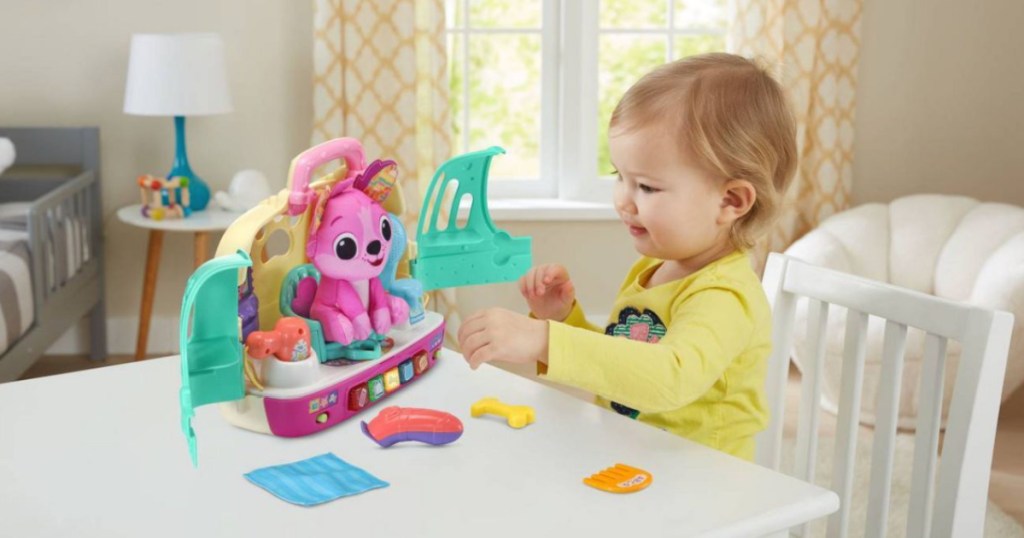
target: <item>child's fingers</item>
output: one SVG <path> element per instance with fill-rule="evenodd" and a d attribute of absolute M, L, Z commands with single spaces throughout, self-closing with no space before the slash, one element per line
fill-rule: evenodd
<path fill-rule="evenodd" d="M 465 339 L 460 345 L 463 355 L 470 358 L 476 351 L 490 343 L 488 335 L 486 331 L 480 331 L 467 336 Z"/>
<path fill-rule="evenodd" d="M 472 315 L 462 323 L 457 334 L 457 339 L 460 343 L 460 348 L 469 335 L 473 334 L 482 330 L 485 328 L 485 324 L 483 320 L 483 310 Z"/>
<path fill-rule="evenodd" d="M 574 286 L 571 281 L 567 281 L 561 288 L 561 297 L 563 300 L 568 302 L 573 300 L 575 295 L 574 290 Z"/>
<path fill-rule="evenodd" d="M 547 271 L 541 270 L 535 272 L 534 279 L 534 290 L 533 290 L 536 295 L 542 295 L 546 293 L 546 289 L 547 287 L 544 282 L 544 278 Z"/>
<path fill-rule="evenodd" d="M 537 269 L 532 267 L 528 272 L 521 277 L 521 284 L 523 291 L 524 297 L 531 298 L 533 295 L 532 283 L 534 278 L 534 275 Z"/>
<path fill-rule="evenodd" d="M 466 360 L 469 362 L 471 369 L 476 370 L 482 363 L 493 361 L 493 346 L 489 344 L 486 344 L 476 349 L 470 354 L 466 356 Z"/>
<path fill-rule="evenodd" d="M 556 264 L 553 264 L 546 267 L 545 282 L 552 287 L 570 281 L 568 272 L 564 266 Z"/>

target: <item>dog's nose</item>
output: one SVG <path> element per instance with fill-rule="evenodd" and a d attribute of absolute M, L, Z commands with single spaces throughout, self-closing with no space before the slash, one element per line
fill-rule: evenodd
<path fill-rule="evenodd" d="M 367 252 L 371 255 L 378 255 L 381 250 L 381 241 L 375 240 L 370 242 L 367 246 Z"/>

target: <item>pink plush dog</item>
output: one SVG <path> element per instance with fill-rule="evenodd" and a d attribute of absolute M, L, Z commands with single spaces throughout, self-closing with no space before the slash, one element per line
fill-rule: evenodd
<path fill-rule="evenodd" d="M 367 195 L 364 191 L 376 171 L 395 163 L 376 161 L 367 169 L 360 144 L 352 139 L 336 139 L 311 149 L 311 151 L 335 143 L 325 151 L 329 154 L 340 152 L 348 166 L 348 175 L 317 201 L 307 241 L 307 256 L 322 275 L 318 286 L 313 278 L 307 278 L 299 283 L 293 308 L 299 313 L 308 309 L 309 317 L 321 322 L 326 340 L 345 344 L 368 338 L 372 331 L 382 335 L 387 333 L 392 326 L 408 320 L 409 308 L 405 301 L 386 292 L 379 277 L 391 248 L 392 230 L 387 214 L 378 202 Z M 299 202 L 312 199 L 307 195 L 291 197 Z M 295 183 L 293 192 L 301 186 Z"/>

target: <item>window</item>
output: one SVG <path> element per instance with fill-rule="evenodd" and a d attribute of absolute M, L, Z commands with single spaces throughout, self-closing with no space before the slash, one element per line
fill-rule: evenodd
<path fill-rule="evenodd" d="M 620 95 L 643 74 L 661 63 L 694 54 L 725 49 L 726 17 L 724 0 L 446 0 L 447 43 L 454 152 L 459 153 L 501 144 L 509 153 L 494 161 L 488 191 L 494 198 L 558 198 L 587 201 L 609 201 L 611 186 L 607 144 L 607 122 Z"/>

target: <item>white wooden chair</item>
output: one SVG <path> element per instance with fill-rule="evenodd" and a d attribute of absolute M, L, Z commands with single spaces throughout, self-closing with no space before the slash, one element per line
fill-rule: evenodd
<path fill-rule="evenodd" d="M 998 409 L 1014 316 L 1005 312 L 987 310 L 812 265 L 773 252 L 769 257 L 762 283 L 773 308 L 773 350 L 769 360 L 766 392 L 772 419 L 767 430 L 758 435 L 757 462 L 779 471 L 783 434 L 783 418 L 796 303 L 803 298 L 809 300 L 808 329 L 809 355 L 802 378 L 794 474 L 800 479 L 814 481 L 825 335 L 830 304 L 848 308 L 834 462 L 831 487 L 840 497 L 840 509 L 828 520 L 828 537 L 846 537 L 848 527 L 864 363 L 868 315 L 886 319 L 880 386 L 877 395 L 877 417 L 872 452 L 865 536 L 884 537 L 888 514 L 899 395 L 908 325 L 927 332 L 919 394 L 921 399 L 916 436 L 907 537 L 982 537 Z M 961 342 L 963 350 L 956 377 L 940 461 L 938 447 L 946 344 L 949 339 Z"/>

